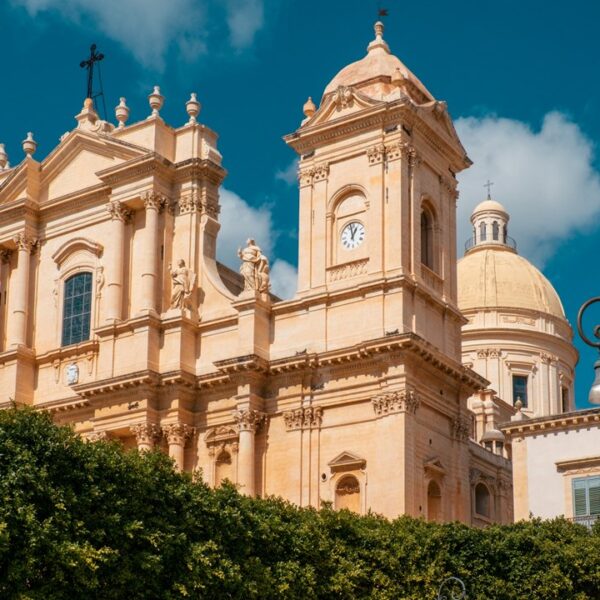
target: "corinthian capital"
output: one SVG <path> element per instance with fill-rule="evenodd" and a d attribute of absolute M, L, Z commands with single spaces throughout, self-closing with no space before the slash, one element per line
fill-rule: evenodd
<path fill-rule="evenodd" d="M 140 444 L 153 445 L 157 442 L 161 435 L 161 430 L 158 425 L 150 423 L 140 423 L 142 424 L 133 425 L 131 428 L 132 433 L 136 436 L 136 440 L 138 445 Z"/>
<path fill-rule="evenodd" d="M 372 402 L 374 410 L 377 415 L 383 415 L 398 412 L 405 412 L 411 414 L 415 414 L 420 402 L 418 395 L 414 390 L 410 389 L 392 392 L 373 398 Z"/>
<path fill-rule="evenodd" d="M 143 194 L 142 197 L 146 210 L 151 209 L 159 211 L 167 205 L 167 198 L 163 194 L 153 191 L 148 191 Z"/>
<path fill-rule="evenodd" d="M 175 423 L 163 426 L 162 431 L 166 438 L 169 445 L 174 444 L 185 446 L 187 440 L 191 438 L 195 431 L 194 428 L 182 423 Z"/>
<path fill-rule="evenodd" d="M 23 251 L 32 252 L 37 243 L 37 239 L 34 238 L 24 233 L 18 233 L 13 239 L 19 251 Z"/>
<path fill-rule="evenodd" d="M 119 220 L 125 223 L 128 221 L 131 216 L 131 211 L 127 208 L 120 202 L 117 200 L 111 200 L 107 206 L 107 210 L 110 214 L 113 220 Z"/>
<path fill-rule="evenodd" d="M 266 416 L 263 412 L 250 409 L 239 409 L 233 411 L 233 417 L 238 426 L 240 431 L 249 431 L 256 432 L 259 427 L 264 420 Z"/>

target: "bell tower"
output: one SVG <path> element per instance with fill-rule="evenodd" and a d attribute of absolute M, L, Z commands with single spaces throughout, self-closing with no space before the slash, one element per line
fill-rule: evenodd
<path fill-rule="evenodd" d="M 364 58 L 343 68 L 326 87 L 318 109 L 310 98 L 304 106 L 305 118 L 297 131 L 285 137 L 285 141 L 300 155 L 299 176 L 299 266 L 298 297 L 309 297 L 363 288 L 367 294 L 381 294 L 385 297 L 381 308 L 385 313 L 380 334 L 395 330 L 418 333 L 455 357 L 459 355 L 461 317 L 456 305 L 456 173 L 471 164 L 458 138 L 444 102 L 437 101 L 413 73 L 391 52 L 383 36 L 384 26 L 379 21 L 375 25 L 375 37 L 369 44 Z"/>

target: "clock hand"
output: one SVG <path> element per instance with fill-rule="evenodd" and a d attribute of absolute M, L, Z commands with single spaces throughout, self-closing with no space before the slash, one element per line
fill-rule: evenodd
<path fill-rule="evenodd" d="M 351 239 L 354 240 L 354 236 L 356 232 L 356 225 L 354 224 L 352 224 L 350 225 Z"/>

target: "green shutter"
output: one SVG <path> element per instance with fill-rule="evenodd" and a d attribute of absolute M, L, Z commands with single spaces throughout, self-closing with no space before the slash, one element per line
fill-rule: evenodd
<path fill-rule="evenodd" d="M 588 494 L 589 492 L 589 515 L 600 515 L 600 478 L 594 478 L 589 481 Z"/>
<path fill-rule="evenodd" d="M 587 489 L 586 480 L 573 480 L 573 502 L 574 516 L 584 516 L 588 514 L 587 505 L 587 495 L 586 493 Z"/>

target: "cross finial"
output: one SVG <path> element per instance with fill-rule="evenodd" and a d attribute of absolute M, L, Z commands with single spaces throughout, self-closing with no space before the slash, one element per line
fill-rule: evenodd
<path fill-rule="evenodd" d="M 488 179 L 488 180 L 484 186 L 482 186 L 487 188 L 487 199 L 490 200 L 491 200 L 491 187 L 495 184 L 492 182 Z"/>
<path fill-rule="evenodd" d="M 90 48 L 90 57 L 86 60 L 80 62 L 80 68 L 86 68 L 88 72 L 87 75 L 87 93 L 86 98 L 93 99 L 93 75 L 94 63 L 102 61 L 104 57 L 103 53 L 96 52 L 96 44 L 92 44 Z"/>

